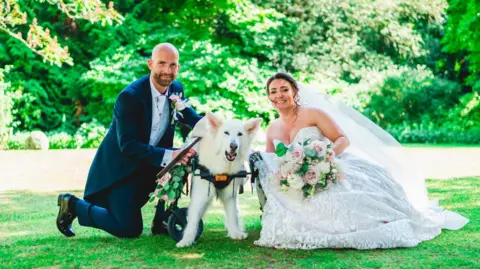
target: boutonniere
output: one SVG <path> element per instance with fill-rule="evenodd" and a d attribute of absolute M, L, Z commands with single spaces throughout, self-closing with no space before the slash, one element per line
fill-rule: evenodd
<path fill-rule="evenodd" d="M 183 95 L 182 93 L 176 94 L 178 93 L 172 93 L 172 95 L 168 98 L 171 100 L 172 116 L 172 125 L 174 121 L 174 120 L 178 120 L 178 116 L 182 117 L 183 119 L 183 114 L 181 113 L 185 108 L 190 107 L 190 105 L 186 99 L 182 99 Z"/>

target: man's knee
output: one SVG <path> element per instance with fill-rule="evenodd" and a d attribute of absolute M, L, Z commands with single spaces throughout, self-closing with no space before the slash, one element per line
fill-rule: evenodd
<path fill-rule="evenodd" d="M 119 228 L 115 235 L 116 236 L 120 238 L 137 238 L 141 235 L 143 230 L 143 227 L 144 226 L 136 224 L 138 225 L 121 225 L 123 226 Z"/>

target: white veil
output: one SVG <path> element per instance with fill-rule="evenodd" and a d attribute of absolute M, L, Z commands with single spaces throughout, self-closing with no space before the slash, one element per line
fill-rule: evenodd
<path fill-rule="evenodd" d="M 368 160 L 388 170 L 396 181 L 402 185 L 411 204 L 419 211 L 424 211 L 428 209 L 429 205 L 426 186 L 425 179 L 421 172 L 402 146 L 388 133 L 363 115 L 336 98 L 324 93 L 310 85 L 298 83 L 299 89 L 300 100 L 308 106 L 318 108 L 327 113 L 340 127 L 350 141 L 350 145 L 346 151 Z"/>
<path fill-rule="evenodd" d="M 336 98 L 324 93 L 312 86 L 298 83 L 300 99 L 308 106 L 318 108 L 327 113 L 338 124 L 350 141 L 350 145 L 346 151 L 368 160 L 386 169 L 397 182 L 401 184 L 409 201 L 418 211 L 423 212 L 425 217 L 429 216 L 437 219 L 440 217 L 442 224 L 442 228 L 453 230 L 461 229 L 469 220 L 457 213 L 451 211 L 445 210 L 438 205 L 438 200 L 429 201 L 426 187 L 425 178 L 414 160 L 398 142 L 395 138 L 363 115 Z"/>

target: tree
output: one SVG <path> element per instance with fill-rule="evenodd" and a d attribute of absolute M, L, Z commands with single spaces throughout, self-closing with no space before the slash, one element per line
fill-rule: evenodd
<path fill-rule="evenodd" d="M 30 50 L 43 57 L 44 61 L 61 66 L 64 62 L 73 66 L 73 60 L 69 54 L 67 46 L 62 47 L 59 43 L 56 36 L 52 37 L 49 28 L 45 29 L 38 24 L 36 18 L 31 19 L 30 24 L 28 17 L 27 12 L 23 11 L 21 6 L 25 1 L 13 0 L 0 0 L 0 29 L 25 44 Z M 117 23 L 121 23 L 124 18 L 113 7 L 113 2 L 109 3 L 108 8 L 99 0 L 73 0 L 69 1 L 59 0 L 35 0 L 39 2 L 54 5 L 63 13 L 72 19 L 85 19 L 94 22 L 101 22 L 102 25 Z M 17 31 L 18 26 L 27 25 L 29 29 L 25 38 L 21 31 Z"/>
<path fill-rule="evenodd" d="M 448 15 L 448 20 L 445 29 L 445 35 L 443 39 L 445 51 L 453 54 L 458 53 L 463 57 L 456 58 L 455 69 L 459 73 L 463 66 L 468 65 L 468 69 L 471 73 L 466 79 L 467 84 L 471 85 L 476 90 L 480 90 L 480 51 L 479 47 L 480 41 L 480 32 L 477 30 L 480 29 L 480 4 L 478 0 L 453 0 L 448 2 L 450 5 L 447 11 Z"/>
<path fill-rule="evenodd" d="M 265 1 L 255 0 L 259 5 L 277 10 L 286 16 L 290 22 L 290 26 L 283 24 L 283 34 L 277 40 L 274 60 L 279 66 L 291 72 L 299 71 L 316 80 L 339 80 L 354 84 L 363 81 L 368 81 L 379 72 L 405 65 L 416 66 L 415 60 L 427 53 L 423 46 L 422 36 L 414 26 L 422 22 L 427 22 L 436 24 L 443 23 L 443 16 L 446 5 L 446 0 L 433 0 L 423 1 L 411 0 L 401 1 L 379 0 L 350 0 L 346 1 L 330 0 L 293 0 L 289 1 L 277 0 Z"/>
<path fill-rule="evenodd" d="M 13 105 L 13 101 L 9 94 L 4 90 L 10 85 L 4 81 L 4 69 L 0 68 L 0 150 L 4 149 L 8 140 L 13 132 L 13 129 L 11 125 L 13 118 L 11 113 L 11 109 Z"/>

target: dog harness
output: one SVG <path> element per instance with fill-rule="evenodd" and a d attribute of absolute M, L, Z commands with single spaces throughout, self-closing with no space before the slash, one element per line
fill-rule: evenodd
<path fill-rule="evenodd" d="M 216 189 L 223 189 L 229 185 L 235 177 L 238 177 L 238 175 L 230 175 L 222 174 L 212 175 L 208 169 L 204 166 L 199 164 L 198 169 L 200 170 L 200 174 L 199 174 L 201 178 L 213 183 Z"/>
<path fill-rule="evenodd" d="M 198 163 L 198 158 L 192 158 L 192 172 L 199 168 L 199 172 L 197 175 L 194 171 L 194 176 L 200 176 L 200 178 L 208 181 L 212 183 L 217 191 L 223 189 L 229 185 L 236 178 L 246 178 L 248 173 L 244 170 L 243 170 L 238 173 L 233 175 L 221 174 L 212 175 L 208 168 Z M 240 194 L 243 193 L 243 186 L 240 186 Z M 233 195 L 235 195 L 235 185 L 232 189 Z M 210 183 L 209 185 L 208 192 L 208 197 L 210 194 Z"/>

